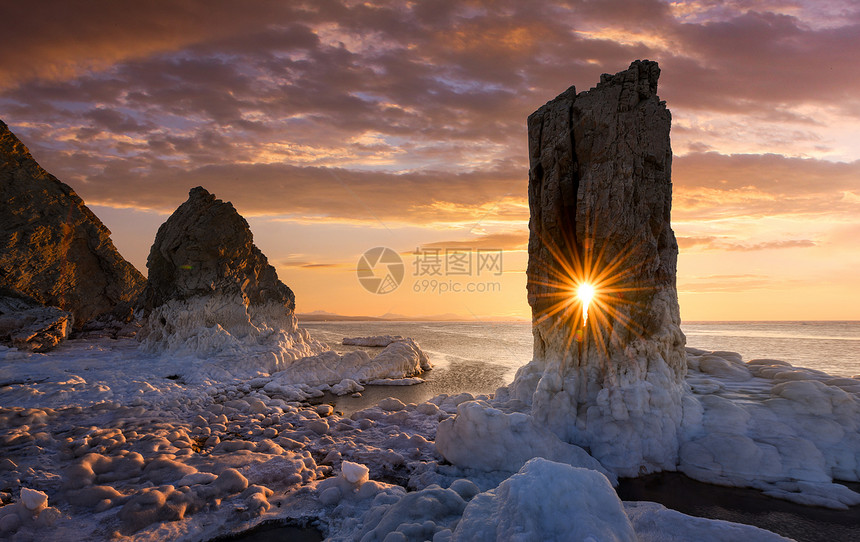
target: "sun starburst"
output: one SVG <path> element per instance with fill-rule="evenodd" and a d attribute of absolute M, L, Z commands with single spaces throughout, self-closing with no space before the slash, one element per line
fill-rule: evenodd
<path fill-rule="evenodd" d="M 549 331 L 565 331 L 565 346 L 568 350 L 574 342 L 594 344 L 606 353 L 607 346 L 601 338 L 611 335 L 611 329 L 619 325 L 635 336 L 641 336 L 641 326 L 630 316 L 634 308 L 643 306 L 636 299 L 640 293 L 649 288 L 634 281 L 645 262 L 637 259 L 635 246 L 626 246 L 613 250 L 615 256 L 609 257 L 607 253 L 611 243 L 604 240 L 599 244 L 589 237 L 577 243 L 567 235 L 558 243 L 542 238 L 542 245 L 547 249 L 549 257 L 546 261 L 536 260 L 536 271 L 541 271 L 546 280 L 529 279 L 532 287 L 536 292 L 536 325 L 550 320 Z"/>

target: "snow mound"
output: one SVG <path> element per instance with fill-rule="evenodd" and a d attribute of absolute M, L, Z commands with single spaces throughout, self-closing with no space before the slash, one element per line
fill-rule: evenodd
<path fill-rule="evenodd" d="M 453 533 L 453 540 L 474 542 L 504 540 L 518 540 L 637 541 L 637 536 L 620 500 L 604 475 L 593 470 L 578 468 L 536 457 L 526 463 L 520 471 L 503 482 L 495 489 L 475 496 L 466 507 L 462 517 Z"/>
<path fill-rule="evenodd" d="M 393 342 L 372 359 L 365 351 L 357 351 L 341 354 L 329 351 L 299 359 L 286 368 L 273 374 L 264 387 L 265 391 L 293 397 L 296 393 L 296 386 L 301 385 L 313 387 L 332 386 L 333 391 L 343 394 L 362 390 L 360 383 L 377 382 L 385 383 L 384 379 L 395 379 L 399 381 L 405 377 L 411 377 L 431 368 L 430 361 L 414 340 L 409 339 L 401 341 Z M 409 384 L 419 383 L 420 379 L 408 380 Z"/>
<path fill-rule="evenodd" d="M 701 518 L 686 515 L 653 502 L 624 502 L 624 508 L 635 529 L 639 542 L 733 542 L 741 540 L 747 540 L 759 542 L 778 542 L 790 540 L 769 531 L 752 526 L 724 521 Z"/>
<path fill-rule="evenodd" d="M 759 488 L 769 495 L 804 504 L 843 509 L 860 503 L 860 495 L 841 485 L 832 483 L 834 479 L 860 482 L 860 392 L 854 379 L 836 378 L 818 371 L 793 367 L 788 363 L 772 360 L 754 360 L 745 364 L 736 353 L 691 351 L 688 355 L 693 394 L 685 403 L 685 434 L 680 449 L 679 470 L 696 480 L 723 485 Z"/>
<path fill-rule="evenodd" d="M 503 471 L 516 472 L 529 460 L 538 456 L 557 462 L 599 471 L 617 486 L 617 478 L 580 447 L 563 442 L 553 433 L 535 423 L 534 418 L 522 413 L 505 413 L 482 401 L 469 401 L 460 404 L 457 409 L 457 416 L 441 421 L 437 432 L 436 448 L 449 461 L 459 466 L 486 471 Z"/>
<path fill-rule="evenodd" d="M 393 342 L 403 340 L 403 336 L 397 335 L 393 336 L 389 335 L 382 335 L 378 336 L 360 337 L 347 338 L 343 338 L 342 343 L 344 345 L 351 345 L 373 347 L 383 347 L 387 346 Z"/>

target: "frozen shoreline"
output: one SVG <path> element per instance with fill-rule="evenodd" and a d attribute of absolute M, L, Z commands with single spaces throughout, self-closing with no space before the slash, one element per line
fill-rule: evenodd
<path fill-rule="evenodd" d="M 223 384 L 193 375 L 212 374 L 197 367 L 203 359 L 142 353 L 133 340 L 73 340 L 50 354 L 23 354 L 7 348 L 0 353 L 4 358 L 0 381 L 10 384 L 0 388 L 0 413 L 6 422 L 0 436 L 7 462 L 0 471 L 4 488 L 26 487 L 44 491 L 58 514 L 51 525 L 23 522 L 14 540 L 87 534 L 94 539 L 109 539 L 116 531 L 137 540 L 212 538 L 277 518 L 317 518 L 326 536 L 344 540 L 375 523 L 373 518 L 401 500 L 410 491 L 444 487 L 465 476 L 480 491 L 492 490 L 511 473 L 478 472 L 444 465 L 433 443 L 439 422 L 451 418 L 460 404 L 474 398 L 468 394 L 409 404 L 391 398 L 342 418 L 327 405 L 311 406 L 265 388 L 271 377 L 238 378 Z M 344 460 L 369 466 L 369 477 L 352 497 L 340 486 L 338 500 L 330 490 L 325 503 L 316 489 L 325 480 L 337 480 Z M 746 389 L 729 379 L 692 370 L 694 386 L 722 386 L 723 394 L 762 393 L 761 386 Z M 808 378 L 821 375 L 777 366 Z M 657 514 L 657 510 L 639 507 L 636 514 Z M 715 364 L 718 370 L 731 370 L 732 364 Z M 17 488 L 8 498 L 18 499 Z M 434 524 L 444 532 L 445 522 Z"/>

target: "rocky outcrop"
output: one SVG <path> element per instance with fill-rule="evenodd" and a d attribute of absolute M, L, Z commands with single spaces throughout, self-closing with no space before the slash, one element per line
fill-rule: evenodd
<path fill-rule="evenodd" d="M 23 295 L 11 289 L 0 287 L 0 344 L 24 350 L 38 352 L 45 352 L 52 349 L 69 336 L 73 323 L 73 317 L 70 313 L 54 307 L 48 307 L 29 297 Z"/>
<path fill-rule="evenodd" d="M 220 353 L 247 354 L 248 349 L 274 349 L 278 364 L 321 351 L 321 345 L 309 339 L 306 332 L 298 329 L 294 313 L 295 299 L 293 292 L 279 280 L 275 270 L 254 243 L 249 225 L 230 203 L 221 201 L 200 186 L 190 191 L 188 200 L 179 207 L 159 229 L 147 261 L 148 281 L 140 302 L 145 318 L 139 336 L 145 348 L 154 351 L 184 352 L 204 356 Z"/>
<path fill-rule="evenodd" d="M 675 470 L 680 442 L 695 423 L 684 416 L 697 410 L 685 380 L 686 364 L 675 282 L 677 244 L 670 226 L 671 184 L 670 114 L 656 94 L 660 70 L 655 62 L 635 61 L 625 72 L 603 76 L 595 88 L 578 94 L 572 87 L 528 117 L 530 232 L 527 290 L 533 313 L 534 359 L 519 370 L 512 384 L 497 391 L 492 407 L 525 418 L 569 444 L 584 448 L 605 467 L 619 476 L 633 476 L 659 470 Z M 458 416 L 440 423 L 436 438 L 448 447 L 437 447 L 449 461 L 463 451 L 469 421 Z M 523 432 L 497 423 L 493 430 L 507 431 L 506 446 L 528 448 L 528 454 L 542 454 Z M 582 284 L 590 284 L 595 293 L 590 304 L 577 295 Z"/>
<path fill-rule="evenodd" d="M 27 295 L 46 305 L 58 307 L 73 314 L 76 326 L 81 326 L 92 318 L 136 299 L 144 285 L 144 277 L 118 253 L 110 238 L 110 232 L 72 189 L 41 168 L 18 138 L 0 120 L 0 284 Z"/>
<path fill-rule="evenodd" d="M 262 253 L 253 243 L 253 236 L 247 221 L 238 213 L 230 202 L 223 202 L 200 186 L 190 191 L 188 200 L 179 207 L 159 229 L 147 261 L 148 277 L 143 297 L 143 308 L 150 310 L 170 300 L 190 298 L 196 296 L 206 296 L 216 292 L 225 295 L 242 295 L 253 307 L 272 302 L 283 306 L 290 311 L 294 311 L 295 299 L 293 292 L 278 279 L 276 272 Z"/>
<path fill-rule="evenodd" d="M 530 230 L 528 277 L 528 298 L 534 315 L 534 361 L 522 369 L 510 389 L 511 395 L 531 405 L 531 414 L 564 440 L 585 447 L 606 466 L 625 476 L 673 467 L 676 463 L 686 367 L 675 281 L 678 246 L 670 226 L 671 184 L 670 112 L 656 95 L 660 69 L 654 61 L 636 61 L 626 70 L 614 75 L 603 75 L 597 87 L 578 94 L 572 87 L 528 118 Z M 581 283 L 591 283 L 597 291 L 586 315 L 576 292 Z"/>

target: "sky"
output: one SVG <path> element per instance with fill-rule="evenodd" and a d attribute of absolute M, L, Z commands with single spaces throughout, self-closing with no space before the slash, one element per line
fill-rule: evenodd
<path fill-rule="evenodd" d="M 662 70 L 659 94 L 673 113 L 673 226 L 679 243 L 678 288 L 684 320 L 763 320 L 860 319 L 860 5 L 854 0 L 749 0 L 670 2 L 651 0 L 358 2 L 342 0 L 232 2 L 204 0 L 136 2 L 6 2 L 0 9 L 0 115 L 44 168 L 72 187 L 106 224 L 119 251 L 143 272 L 157 228 L 198 184 L 233 204 L 249 221 L 257 244 L 296 294 L 298 312 L 325 311 L 350 315 L 456 315 L 473 319 L 530 317 L 525 295 L 528 227 L 526 116 L 570 86 L 587 91 L 603 73 L 621 72 L 635 59 L 657 60 Z M 365 262 L 376 278 L 383 269 L 401 277 L 396 289 L 359 278 L 361 255 L 377 246 Z M 382 252 L 402 260 L 378 260 Z"/>

